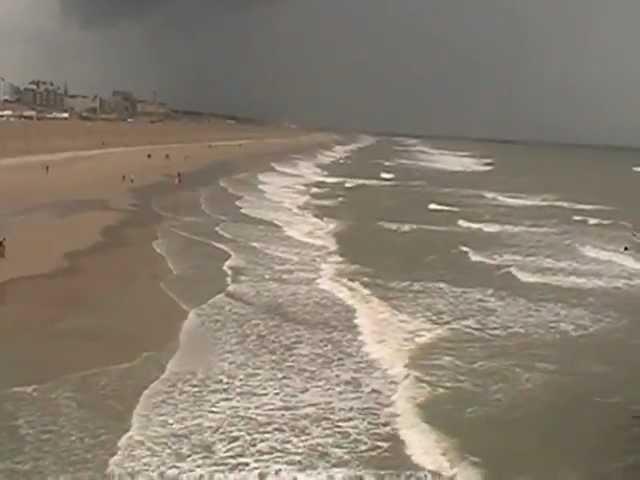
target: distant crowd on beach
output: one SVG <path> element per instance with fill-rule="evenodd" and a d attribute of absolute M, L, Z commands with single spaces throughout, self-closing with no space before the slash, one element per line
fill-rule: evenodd
<path fill-rule="evenodd" d="M 121 183 L 127 183 L 127 180 L 131 184 L 135 184 L 135 177 L 131 174 L 127 175 L 122 173 L 121 179 Z M 177 171 L 175 175 L 175 179 L 174 181 L 176 185 L 182 184 L 183 178 L 181 171 Z M 49 175 L 51 171 L 51 167 L 48 163 L 43 166 L 46 175 Z M 165 160 L 170 160 L 171 158 L 170 154 L 166 152 L 165 156 Z M 151 160 L 152 154 L 147 152 L 146 158 Z M 189 158 L 189 156 L 185 156 L 185 160 Z M 103 147 L 105 142 L 102 142 Z"/>
<path fill-rule="evenodd" d="M 7 255 L 7 240 L 4 236 L 0 240 L 0 259 L 6 259 Z M 121 183 L 128 183 L 132 185 L 135 184 L 135 178 L 133 174 L 122 174 L 121 179 Z M 183 176 L 181 171 L 176 171 L 174 178 L 174 183 L 178 185 L 182 184 L 183 180 Z M 50 164 L 46 164 L 42 167 L 46 175 L 50 175 L 52 169 L 51 168 Z M 171 159 L 170 153 L 165 153 L 165 159 L 167 160 Z M 152 154 L 147 152 L 146 158 L 151 160 Z M 185 156 L 185 160 L 189 158 L 188 156 Z M 105 142 L 102 142 L 103 147 Z"/>

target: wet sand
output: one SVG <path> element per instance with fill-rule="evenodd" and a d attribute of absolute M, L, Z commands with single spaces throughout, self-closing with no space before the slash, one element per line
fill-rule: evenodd
<path fill-rule="evenodd" d="M 133 361 L 142 353 L 160 351 L 176 340 L 180 326 L 186 314 L 161 288 L 160 281 L 169 273 L 164 261 L 152 248 L 158 217 L 149 206 L 150 195 L 187 188 L 197 182 L 198 171 L 208 165 L 231 165 L 239 169 L 248 167 L 267 155 L 286 151 L 325 138 L 294 131 L 241 127 L 234 133 L 230 127 L 224 127 L 224 133 L 211 128 L 208 133 L 209 142 L 157 148 L 150 151 L 135 149 L 88 155 L 80 153 L 49 162 L 46 157 L 2 165 L 0 157 L 0 236 L 7 236 L 7 258 L 0 261 L 0 389 L 39 384 L 70 374 Z M 174 171 L 184 172 L 184 184 L 176 185 Z M 179 138 L 175 134 L 168 140 L 197 140 L 195 133 Z M 44 170 L 45 162 L 52 166 L 48 175 Z M 42 153 L 42 145 L 29 151 Z M 103 128 L 98 124 L 93 124 L 94 131 Z M 107 124 L 104 128 L 109 131 L 115 126 Z M 148 138 L 143 135 L 139 142 L 147 142 Z"/>
<path fill-rule="evenodd" d="M 48 133 L 27 148 L 13 150 L 10 156 L 0 153 L 0 237 L 7 236 L 7 258 L 0 261 L 0 446 L 0 477 L 8 479 L 37 478 L 78 473 L 83 478 L 103 478 L 109 460 L 116 452 L 118 440 L 129 430 L 133 412 L 143 392 L 162 374 L 178 343 L 180 330 L 187 314 L 160 286 L 171 272 L 164 259 L 152 247 L 161 217 L 151 207 L 151 199 L 206 185 L 212 178 L 257 168 L 278 157 L 327 141 L 327 136 L 292 130 L 262 127 L 194 126 L 192 131 L 182 125 L 164 125 L 155 138 L 141 125 L 139 138 L 126 137 L 103 148 L 97 142 L 106 133 L 128 127 L 97 123 L 89 127 L 98 134 L 75 140 L 76 126 L 39 122 L 28 127 Z M 175 172 L 183 172 L 183 184 L 175 184 Z M 50 142 L 48 128 L 62 136 Z M 220 289 L 225 285 L 225 273 L 220 269 Z M 218 251 L 221 268 L 227 253 Z M 0 124 L 0 138 L 7 133 Z"/>

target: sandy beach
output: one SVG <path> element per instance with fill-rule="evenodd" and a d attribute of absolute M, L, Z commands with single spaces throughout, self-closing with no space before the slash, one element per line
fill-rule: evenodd
<path fill-rule="evenodd" d="M 218 122 L 168 122 L 164 124 L 55 122 L 0 123 L 0 235 L 7 238 L 7 256 L 0 263 L 0 388 L 39 384 L 68 374 L 131 361 L 143 352 L 158 351 L 175 340 L 185 313 L 160 287 L 160 280 L 168 271 L 166 264 L 151 248 L 158 216 L 145 203 L 144 187 L 174 192 L 193 183 L 192 172 L 217 162 L 230 161 L 241 169 L 256 163 L 263 157 L 321 141 L 325 137 L 295 130 L 237 125 Z M 178 170 L 183 174 L 183 185 L 174 183 Z"/>
<path fill-rule="evenodd" d="M 176 348 L 187 313 L 161 286 L 171 272 L 165 260 L 153 249 L 161 217 L 152 207 L 151 200 L 196 189 L 204 179 L 257 168 L 297 150 L 326 143 L 329 136 L 299 130 L 235 124 L 223 121 L 195 122 L 176 121 L 159 124 L 130 123 L 34 122 L 0 123 L 0 238 L 7 238 L 6 258 L 0 260 L 0 446 L 0 478 L 37 478 L 76 472 L 104 472 L 120 438 L 129 430 L 134 410 L 146 388 L 160 376 Z M 79 388 L 81 403 L 67 404 L 63 398 L 68 388 Z M 68 439 L 66 448 L 49 439 L 51 430 Z M 229 256 L 221 250 L 213 255 L 220 267 Z M 219 268 L 219 289 L 225 288 L 224 272 Z M 86 414 L 85 421 L 77 425 L 69 419 Z M 178 170 L 182 173 L 182 184 L 175 183 Z"/>

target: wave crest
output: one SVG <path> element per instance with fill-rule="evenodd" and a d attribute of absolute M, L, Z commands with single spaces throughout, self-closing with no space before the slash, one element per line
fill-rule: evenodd
<path fill-rule="evenodd" d="M 574 202 L 560 201 L 551 196 L 539 196 L 507 193 L 487 192 L 481 194 L 487 199 L 510 206 L 519 207 L 550 207 L 571 209 L 578 210 L 609 210 L 611 207 L 578 203 Z"/>
<path fill-rule="evenodd" d="M 457 222 L 460 227 L 475 230 L 480 230 L 487 233 L 541 233 L 553 231 L 553 229 L 545 227 L 534 227 L 514 225 L 490 223 L 479 223 L 467 221 L 463 219 L 461 219 Z"/>

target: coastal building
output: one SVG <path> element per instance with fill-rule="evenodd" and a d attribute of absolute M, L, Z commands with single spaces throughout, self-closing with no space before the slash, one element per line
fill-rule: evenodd
<path fill-rule="evenodd" d="M 18 101 L 20 94 L 20 90 L 17 86 L 12 83 L 8 81 L 3 77 L 0 77 L 0 103 L 4 103 L 6 102 L 13 103 Z"/>
<path fill-rule="evenodd" d="M 137 105 L 137 114 L 141 116 L 152 116 L 161 117 L 169 115 L 171 112 L 167 105 L 163 103 L 144 100 L 138 100 Z"/>
<path fill-rule="evenodd" d="M 64 101 L 64 108 L 69 112 L 80 114 L 99 115 L 112 113 L 113 109 L 110 101 L 98 95 L 91 96 L 74 94 L 65 96 Z"/>
<path fill-rule="evenodd" d="M 129 118 L 133 117 L 137 114 L 137 110 L 138 103 L 133 93 L 126 91 L 114 90 L 110 102 L 113 112 L 122 118 Z"/>
<path fill-rule="evenodd" d="M 22 89 L 20 97 L 20 102 L 27 106 L 55 110 L 60 110 L 64 109 L 64 94 L 61 88 L 50 81 L 32 80 Z"/>
<path fill-rule="evenodd" d="M 66 111 L 81 113 L 96 107 L 94 99 L 96 97 L 92 97 L 85 95 L 67 95 L 64 100 L 64 107 Z"/>

